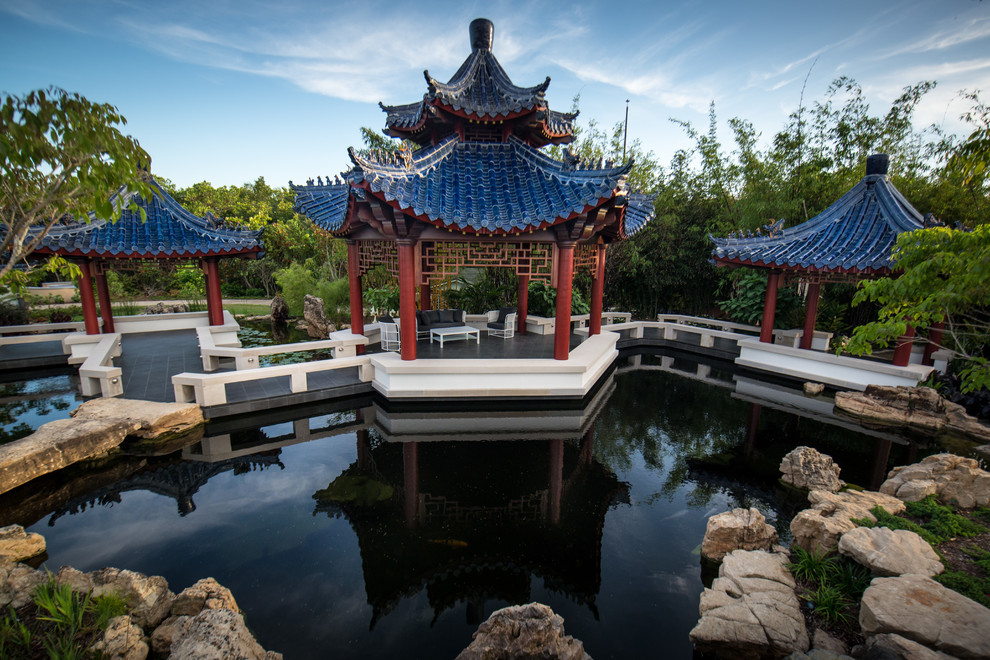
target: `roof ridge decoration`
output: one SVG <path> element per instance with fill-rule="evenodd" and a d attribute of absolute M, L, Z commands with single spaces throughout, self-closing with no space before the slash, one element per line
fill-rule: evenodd
<path fill-rule="evenodd" d="M 866 174 L 860 181 L 822 212 L 805 222 L 785 229 L 783 218 L 755 232 L 737 231 L 724 238 L 708 235 L 715 247 L 711 256 L 716 263 L 791 269 L 795 270 L 858 273 L 885 273 L 890 271 L 892 250 L 900 233 L 932 226 L 932 222 L 917 211 L 887 179 L 888 157 L 882 153 L 868 157 Z"/>

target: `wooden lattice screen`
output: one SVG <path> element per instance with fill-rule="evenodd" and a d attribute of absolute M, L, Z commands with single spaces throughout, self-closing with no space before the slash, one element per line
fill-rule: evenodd
<path fill-rule="evenodd" d="M 460 269 L 468 267 L 497 267 L 512 268 L 517 275 L 528 275 L 532 279 L 550 282 L 552 276 L 553 252 L 553 245 L 548 243 L 468 242 L 429 242 L 423 241 L 422 249 L 423 279 L 438 280 L 456 276 Z"/>
<path fill-rule="evenodd" d="M 510 268 L 518 275 L 528 275 L 531 280 L 543 281 L 556 287 L 555 276 L 556 250 L 552 243 L 525 242 L 461 241 L 421 241 L 417 246 L 419 271 L 417 275 L 418 284 L 425 284 L 456 277 L 461 269 L 475 267 L 495 267 Z M 396 245 L 391 241 L 360 241 L 359 273 L 363 275 L 379 264 L 383 264 L 392 276 L 398 278 L 398 261 Z M 596 244 L 578 244 L 574 252 L 574 271 L 585 268 L 594 276 L 598 248 Z"/>

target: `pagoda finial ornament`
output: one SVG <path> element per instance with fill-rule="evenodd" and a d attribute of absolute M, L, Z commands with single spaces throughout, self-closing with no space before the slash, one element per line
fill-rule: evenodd
<path fill-rule="evenodd" d="M 471 22 L 469 29 L 472 50 L 492 50 L 494 29 L 493 23 L 489 19 L 483 18 L 477 18 Z"/>

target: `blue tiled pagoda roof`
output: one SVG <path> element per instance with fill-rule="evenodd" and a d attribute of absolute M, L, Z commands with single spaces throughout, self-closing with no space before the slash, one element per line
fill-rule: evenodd
<path fill-rule="evenodd" d="M 545 106 L 545 93 L 551 80 L 548 76 L 542 84 L 531 87 L 516 87 L 489 48 L 476 48 L 447 83 L 440 82 L 431 77 L 428 71 L 424 72 L 428 85 L 428 91 L 425 98 L 427 102 L 436 101 L 466 115 L 496 119 Z"/>
<path fill-rule="evenodd" d="M 573 122 L 578 113 L 563 113 L 549 110 L 545 98 L 550 79 L 531 87 L 520 87 L 513 83 L 492 52 L 494 26 L 486 19 L 477 19 L 471 23 L 472 52 L 446 84 L 424 72 L 428 88 L 421 102 L 389 106 L 378 104 L 386 114 L 386 132 L 394 137 L 410 138 L 423 146 L 437 142 L 457 129 L 464 136 L 463 127 L 458 128 L 457 121 L 451 122 L 451 114 L 470 121 L 492 125 L 505 123 L 506 132 L 529 136 L 530 142 L 536 144 L 569 142 L 573 137 Z"/>
<path fill-rule="evenodd" d="M 862 273 L 889 272 L 893 247 L 899 234 L 930 226 L 923 217 L 886 178 L 886 157 L 871 156 L 867 175 L 854 187 L 824 211 L 806 222 L 791 228 L 783 229 L 783 220 L 769 227 L 769 235 L 721 238 L 709 237 L 715 243 L 712 258 L 719 265 L 736 264 L 806 271 Z"/>
<path fill-rule="evenodd" d="M 397 155 L 394 151 L 379 158 L 365 158 L 350 150 L 355 169 L 345 175 L 354 188 L 364 189 L 393 206 L 441 228 L 488 233 L 517 233 L 547 227 L 599 206 L 625 190 L 624 178 L 633 164 L 582 169 L 580 165 L 557 161 L 513 136 L 505 143 L 462 142 L 454 134 L 436 146 Z M 348 186 L 344 184 L 310 186 L 293 186 L 297 194 L 296 208 L 323 228 L 333 232 L 343 228 L 347 210 Z M 643 226 L 652 214 L 652 198 L 630 195 L 626 218 L 626 234 L 630 235 Z"/>
<path fill-rule="evenodd" d="M 152 181 L 157 193 L 149 201 L 123 190 L 116 193 L 112 201 L 116 205 L 126 205 L 133 201 L 146 211 L 146 222 L 135 210 L 125 209 L 118 221 L 112 223 L 90 214 L 89 222 L 81 221 L 54 226 L 38 246 L 37 252 L 79 256 L 130 258 L 183 258 L 207 256 L 238 255 L 261 256 L 263 248 L 259 231 L 238 230 L 224 227 L 210 213 L 204 218 L 192 214 Z"/>

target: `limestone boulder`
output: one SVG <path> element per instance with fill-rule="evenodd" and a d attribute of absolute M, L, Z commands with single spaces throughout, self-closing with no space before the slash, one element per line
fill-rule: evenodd
<path fill-rule="evenodd" d="M 855 659 L 851 656 L 826 649 L 812 648 L 807 653 L 795 652 L 785 658 L 785 660 L 853 660 Z"/>
<path fill-rule="evenodd" d="M 701 615 L 700 621 L 690 633 L 690 638 L 697 651 L 731 659 L 782 658 L 792 653 L 809 651 L 809 640 L 799 602 L 796 596 L 794 579 L 785 567 L 787 555 L 766 552 L 737 550 L 725 556 L 711 588 L 702 593 L 699 610 Z"/>
<path fill-rule="evenodd" d="M 542 658 L 560 660 L 590 660 L 590 656 L 584 651 L 583 643 L 564 633 L 563 619 L 547 606 L 539 603 L 530 603 L 525 605 L 508 607 L 496 611 L 474 632 L 472 643 L 457 656 L 457 660 L 507 660 L 517 658 Z"/>
<path fill-rule="evenodd" d="M 809 493 L 810 508 L 800 512 L 791 520 L 790 529 L 796 544 L 811 552 L 828 552 L 836 549 L 841 536 L 858 526 L 851 520 L 865 518 L 872 521 L 876 520 L 870 511 L 874 506 L 880 506 L 890 513 L 896 514 L 905 510 L 903 501 L 889 495 L 867 491 L 858 491 L 848 490 L 837 493 L 816 490 Z"/>
<path fill-rule="evenodd" d="M 880 487 L 881 492 L 905 501 L 917 501 L 934 494 L 941 500 L 949 502 L 954 501 L 964 508 L 990 505 L 990 473 L 980 468 L 976 460 L 949 454 L 939 454 L 927 457 L 920 462 L 909 466 L 896 467 L 888 474 L 888 478 Z"/>
<path fill-rule="evenodd" d="M 850 557 L 858 563 L 870 569 L 873 574 L 879 576 L 897 576 L 907 574 L 918 574 L 930 577 L 942 573 L 945 567 L 932 547 L 917 534 L 907 530 L 893 530 L 883 527 L 872 528 L 858 527 L 843 534 L 838 543 L 839 553 Z"/>
<path fill-rule="evenodd" d="M 975 418 L 967 414 L 964 408 L 941 397 L 934 389 L 926 387 L 884 386 L 870 385 L 862 392 L 837 392 L 835 399 L 835 409 L 842 414 L 855 419 L 865 426 L 873 428 L 892 428 L 904 431 L 911 431 L 934 437 L 945 435 L 965 438 L 983 443 L 990 441 L 990 427 L 981 423 Z"/>
<path fill-rule="evenodd" d="M 806 396 L 812 397 L 820 395 L 824 392 L 825 386 L 823 383 L 815 382 L 805 382 L 803 385 L 803 391 Z"/>
<path fill-rule="evenodd" d="M 955 660 L 953 657 L 938 651 L 934 651 L 923 645 L 895 634 L 884 633 L 868 637 L 866 645 L 866 656 L 868 660 L 882 660 L 886 658 L 893 658 L 907 660 Z"/>
<path fill-rule="evenodd" d="M 201 660 L 224 660 L 230 658 L 236 658 L 244 660 L 281 660 L 281 654 L 265 650 L 254 638 L 246 627 L 242 615 L 231 610 L 221 609 L 205 609 L 194 617 L 186 616 L 176 617 L 174 624 L 174 636 L 167 657 L 173 660 L 185 660 L 192 657 Z"/>
<path fill-rule="evenodd" d="M 724 556 L 735 549 L 754 550 L 769 550 L 777 540 L 777 531 L 767 523 L 763 515 L 756 508 L 738 509 L 709 517 L 701 550 L 702 557 L 714 561 L 721 561 Z"/>
<path fill-rule="evenodd" d="M 94 586 L 92 593 L 94 597 L 115 592 L 123 598 L 128 606 L 132 622 L 146 630 L 151 630 L 164 620 L 169 613 L 175 596 L 169 589 L 166 580 L 160 576 L 145 576 L 134 571 L 111 568 L 104 568 L 90 574 Z"/>
<path fill-rule="evenodd" d="M 28 533 L 19 525 L 15 524 L 0 528 L 0 555 L 12 561 L 17 562 L 42 554 L 46 551 L 46 542 L 42 535 L 35 533 Z"/>
<path fill-rule="evenodd" d="M 842 641 L 820 628 L 816 628 L 813 632 L 812 637 L 812 651 L 817 650 L 828 652 L 838 657 L 848 656 L 848 648 Z"/>
<path fill-rule="evenodd" d="M 145 315 L 163 314 L 178 313 L 186 313 L 190 311 L 188 304 L 183 302 L 169 302 L 161 301 L 146 307 L 142 314 Z"/>
<path fill-rule="evenodd" d="M 270 318 L 273 323 L 284 324 L 287 320 L 289 316 L 289 308 L 287 303 L 283 297 L 277 294 L 272 300 L 270 308 Z"/>
<path fill-rule="evenodd" d="M 16 609 L 22 607 L 32 601 L 32 597 L 36 586 L 44 581 L 48 577 L 44 571 L 36 570 L 25 564 L 13 562 L 0 557 L 0 609 L 5 610 L 8 605 Z"/>
<path fill-rule="evenodd" d="M 180 433 L 205 423 L 201 408 L 197 404 L 155 402 L 149 401 L 118 398 L 97 398 L 82 403 L 71 415 L 74 419 L 119 420 L 128 424 L 131 429 L 128 434 L 143 438 L 155 438 L 163 435 Z"/>
<path fill-rule="evenodd" d="M 864 593 L 860 613 L 860 625 L 865 636 L 890 633 L 912 640 L 929 648 L 959 658 L 990 658 L 990 610 L 927 577 L 919 575 L 903 575 L 898 577 L 876 578 Z"/>
<path fill-rule="evenodd" d="M 101 638 L 89 648 L 98 657 L 108 660 L 145 660 L 149 653 L 149 648 L 142 629 L 131 621 L 130 616 L 124 615 L 111 619 Z"/>
<path fill-rule="evenodd" d="M 328 336 L 330 328 L 329 322 L 326 318 L 324 311 L 324 304 L 322 299 L 318 297 L 306 294 L 304 298 L 304 321 L 306 326 L 306 330 L 310 337 L 324 339 Z"/>
<path fill-rule="evenodd" d="M 239 613 L 241 612 L 230 590 L 219 584 L 212 576 L 200 580 L 180 593 L 175 599 L 171 607 L 171 615 L 176 616 L 194 616 L 205 609 L 227 609 Z"/>
<path fill-rule="evenodd" d="M 844 484 L 839 478 L 840 468 L 830 456 L 825 455 L 810 447 L 800 446 L 785 455 L 780 465 L 783 481 L 796 487 L 808 490 L 821 490 L 831 492 L 838 492 Z"/>
<path fill-rule="evenodd" d="M 33 434 L 12 442 L 0 445 L 0 493 L 6 492 L 35 478 L 63 468 L 74 463 L 103 454 L 121 444 L 128 433 L 134 431 L 134 424 L 125 420 L 111 419 L 63 419 L 46 423 L 37 429 Z"/>
<path fill-rule="evenodd" d="M 91 575 L 80 571 L 72 567 L 64 566 L 56 573 L 55 578 L 56 583 L 60 585 L 67 584 L 74 591 L 82 593 L 90 593 L 94 588 L 94 583 Z"/>

